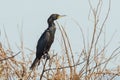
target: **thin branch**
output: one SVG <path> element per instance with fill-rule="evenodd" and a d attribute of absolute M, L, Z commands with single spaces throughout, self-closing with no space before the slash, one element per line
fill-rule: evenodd
<path fill-rule="evenodd" d="M 11 50 L 10 42 L 9 42 L 8 38 L 4 25 L 3 26 L 5 35 L 5 39 L 6 38 L 9 50 Z"/>
<path fill-rule="evenodd" d="M 75 64 L 73 53 L 70 42 L 66 32 L 64 28 L 62 27 L 64 26 L 61 26 L 63 31 L 64 31 L 64 33 L 66 37 L 70 50 L 72 57 L 73 64 Z M 74 70 L 75 70 L 75 69 L 74 68 Z"/>
<path fill-rule="evenodd" d="M 82 42 L 83 40 L 84 50 L 86 54 L 86 50 L 85 41 L 85 36 L 82 29 L 81 25 L 73 18 L 72 19 L 79 28 L 81 32 L 82 38 L 83 39 Z"/>
<path fill-rule="evenodd" d="M 46 58 L 45 63 L 43 67 L 42 73 L 40 77 L 40 80 L 42 80 L 43 75 L 45 71 L 45 67 L 48 59 L 47 60 Z"/>
<path fill-rule="evenodd" d="M 67 68 L 74 67 L 79 65 L 85 62 L 84 60 L 83 62 L 81 62 L 77 64 L 71 66 L 67 66 L 58 68 L 53 68 L 45 69 L 44 71 L 54 70 Z"/>
<path fill-rule="evenodd" d="M 100 64 L 96 65 L 94 67 L 91 67 L 91 69 L 88 69 L 87 71 L 91 71 L 92 69 L 95 69 L 96 67 L 101 66 L 102 64 L 107 64 L 110 60 L 112 60 L 115 56 L 117 56 L 120 52 L 120 51 L 116 53 L 116 51 L 118 51 L 120 49 L 120 46 L 117 48 L 112 52 L 111 56 L 108 59 L 101 63 Z M 82 75 L 85 74 L 86 72 L 83 73 Z M 116 54 L 115 53 L 116 53 Z"/>
<path fill-rule="evenodd" d="M 66 52 L 64 53 L 66 53 L 69 66 L 71 66 L 70 55 L 69 57 L 67 46 L 65 39 L 65 35 L 64 37 L 65 33 L 63 33 L 63 31 L 61 27 L 60 26 L 57 21 L 56 21 L 61 33 L 63 39 L 65 50 Z M 72 71 L 73 73 L 72 67 L 70 67 L 70 74 L 72 77 Z"/>
<path fill-rule="evenodd" d="M 5 59 L 0 59 L 0 61 L 7 60 L 13 58 L 18 55 L 21 51 L 18 52 L 18 53 L 10 57 L 4 58 Z"/>
<path fill-rule="evenodd" d="M 99 39 L 102 32 L 104 26 L 108 18 L 110 11 L 111 6 L 110 8 L 111 4 L 111 0 L 109 0 L 109 6 L 107 14 L 104 20 L 102 25 L 101 26 L 100 31 L 97 37 L 95 44 L 96 45 Z"/>

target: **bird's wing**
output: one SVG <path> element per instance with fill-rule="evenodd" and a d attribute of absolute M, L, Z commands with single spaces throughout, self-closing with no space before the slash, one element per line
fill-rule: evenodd
<path fill-rule="evenodd" d="M 50 35 L 49 30 L 45 30 L 45 31 L 42 35 L 38 41 L 36 53 L 36 57 L 37 56 L 41 57 L 43 54 L 43 53 L 46 49 L 46 47 L 49 41 L 50 37 Z"/>

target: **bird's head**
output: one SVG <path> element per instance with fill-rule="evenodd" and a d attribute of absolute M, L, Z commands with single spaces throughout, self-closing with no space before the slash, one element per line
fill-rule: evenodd
<path fill-rule="evenodd" d="M 53 21 L 65 16 L 67 15 L 61 15 L 57 14 L 53 14 L 49 17 L 50 18 L 48 19 Z"/>

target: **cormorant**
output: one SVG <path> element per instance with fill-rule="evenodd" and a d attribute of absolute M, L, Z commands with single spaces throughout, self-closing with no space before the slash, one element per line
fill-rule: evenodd
<path fill-rule="evenodd" d="M 43 55 L 47 54 L 49 56 L 48 52 L 54 40 L 54 37 L 56 29 L 54 21 L 61 17 L 62 17 L 66 15 L 53 14 L 48 18 L 47 23 L 48 21 L 48 27 L 41 36 L 39 40 L 38 41 L 36 48 L 36 57 L 30 68 L 32 71 L 34 69 L 36 65 L 38 65 L 40 60 Z"/>

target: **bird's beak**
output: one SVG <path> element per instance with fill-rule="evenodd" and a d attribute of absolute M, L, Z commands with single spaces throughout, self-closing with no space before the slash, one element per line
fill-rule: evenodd
<path fill-rule="evenodd" d="M 59 14 L 58 19 L 62 17 L 65 17 L 67 15 L 60 15 Z"/>

